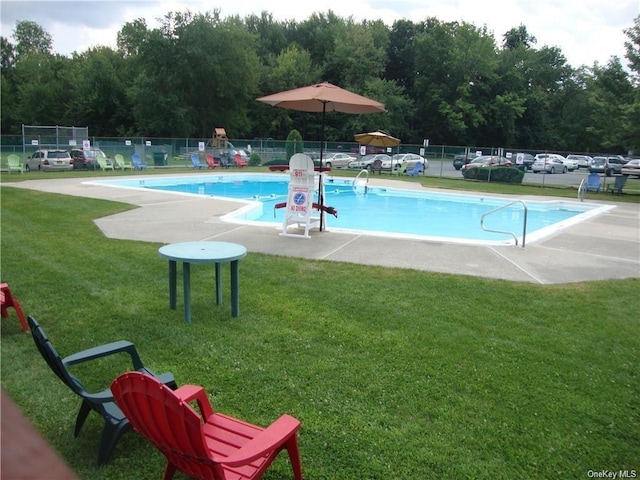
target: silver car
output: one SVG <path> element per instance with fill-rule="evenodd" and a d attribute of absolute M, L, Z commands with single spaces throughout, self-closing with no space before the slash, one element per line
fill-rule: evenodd
<path fill-rule="evenodd" d="M 54 150 L 38 150 L 28 157 L 25 163 L 25 171 L 44 171 L 67 170 L 73 170 L 73 165 L 71 162 L 71 157 L 69 152 L 65 150 L 52 149 Z"/>
<path fill-rule="evenodd" d="M 416 163 L 421 163 L 423 166 L 423 170 L 427 168 L 428 164 L 428 161 L 420 155 L 412 153 L 406 153 L 402 154 L 394 154 L 390 161 L 384 160 L 382 163 L 382 170 L 391 170 L 392 165 L 395 172 L 398 168 L 402 171 L 408 171 L 413 169 Z"/>
<path fill-rule="evenodd" d="M 577 167 L 578 169 L 583 168 L 588 169 L 591 165 L 593 159 L 591 156 L 585 155 L 568 155 L 566 160 L 572 160 L 577 162 Z"/>
<path fill-rule="evenodd" d="M 562 159 L 554 157 L 548 156 L 542 156 L 541 158 L 537 158 L 534 162 L 532 166 L 532 172 L 535 173 L 540 173 L 540 172 L 553 174 L 556 173 L 565 173 L 568 171 L 568 167 L 565 164 Z"/>
<path fill-rule="evenodd" d="M 347 168 L 349 163 L 356 160 L 356 157 L 350 155 L 345 153 L 331 153 L 323 156 L 323 166 L 330 168 Z"/>
<path fill-rule="evenodd" d="M 376 160 L 380 160 L 382 162 L 391 162 L 391 156 L 384 154 L 370 154 L 372 155 L 367 155 L 357 160 L 352 161 L 348 164 L 348 168 L 353 169 L 370 169 L 372 165 Z"/>

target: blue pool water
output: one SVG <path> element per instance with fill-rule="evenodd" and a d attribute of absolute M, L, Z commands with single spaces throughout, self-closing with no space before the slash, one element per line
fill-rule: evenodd
<path fill-rule="evenodd" d="M 366 188 L 352 178 L 339 178 L 325 177 L 325 205 L 335 207 L 339 216 L 325 215 L 326 225 L 329 230 L 407 238 L 436 239 L 465 243 L 513 243 L 513 236 L 482 230 L 481 215 L 512 202 L 514 198 L 493 197 L 480 194 L 465 194 L 439 193 L 370 186 Z M 203 174 L 197 175 L 101 181 L 90 183 L 128 188 L 162 190 L 177 193 L 234 199 L 246 203 L 235 212 L 222 218 L 231 222 L 281 226 L 284 216 L 285 208 L 275 209 L 276 204 L 287 201 L 288 176 L 281 174 Z M 610 208 L 598 205 L 566 201 L 527 201 L 527 242 L 541 238 L 567 226 L 574 224 Z M 520 202 L 485 217 L 485 228 L 515 233 L 521 242 L 524 210 Z"/>

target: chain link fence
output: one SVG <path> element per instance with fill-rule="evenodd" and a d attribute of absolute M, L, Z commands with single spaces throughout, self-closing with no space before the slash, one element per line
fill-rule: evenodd
<path fill-rule="evenodd" d="M 191 164 L 191 154 L 215 153 L 217 149 L 212 143 L 212 138 L 160 138 L 138 137 L 90 137 L 82 134 L 78 127 L 30 127 L 23 136 L 1 136 L 0 153 L 4 164 L 9 154 L 17 154 L 25 159 L 39 149 L 66 149 L 83 148 L 83 142 L 88 142 L 91 148 L 99 148 L 110 158 L 119 153 L 128 159 L 136 152 L 151 166 L 187 166 Z M 505 149 L 494 147 L 405 144 L 389 148 L 368 147 L 363 148 L 356 142 L 324 142 L 323 151 L 325 155 L 332 153 L 347 153 L 357 157 L 363 153 L 387 153 L 391 155 L 398 153 L 416 153 L 428 159 L 440 160 L 450 159 L 459 154 L 481 152 L 486 155 L 507 153 Z M 228 150 L 244 150 L 248 153 L 256 152 L 259 156 L 261 165 L 289 163 L 286 157 L 286 141 L 269 138 L 256 138 L 252 139 L 229 139 Z M 320 142 L 304 142 L 305 153 L 317 160 L 320 155 Z M 517 150 L 527 153 L 539 153 Z"/>

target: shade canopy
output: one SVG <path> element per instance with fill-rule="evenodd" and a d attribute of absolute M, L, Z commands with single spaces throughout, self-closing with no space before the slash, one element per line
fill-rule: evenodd
<path fill-rule="evenodd" d="M 338 87 L 328 82 L 302 87 L 258 98 L 257 101 L 281 108 L 307 112 L 340 112 L 350 114 L 364 114 L 382 112 L 386 111 L 383 104 L 379 102 Z"/>
<path fill-rule="evenodd" d="M 381 131 L 372 132 L 357 134 L 354 137 L 357 142 L 363 145 L 375 146 L 382 147 L 391 147 L 396 146 L 400 144 L 401 140 L 385 132 Z"/>

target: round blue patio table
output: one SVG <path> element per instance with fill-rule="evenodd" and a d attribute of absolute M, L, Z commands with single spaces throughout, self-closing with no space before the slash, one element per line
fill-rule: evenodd
<path fill-rule="evenodd" d="M 215 263 L 216 305 L 222 305 L 222 288 L 221 267 L 222 263 L 230 262 L 231 272 L 231 311 L 233 317 L 239 317 L 239 260 L 246 256 L 247 250 L 244 246 L 235 243 L 207 241 L 199 241 L 197 242 L 187 242 L 165 245 L 159 249 L 159 255 L 169 261 L 169 305 L 171 309 L 176 309 L 177 287 L 177 262 L 183 262 L 184 308 L 184 322 L 188 324 L 191 320 L 190 295 L 190 263 Z"/>

